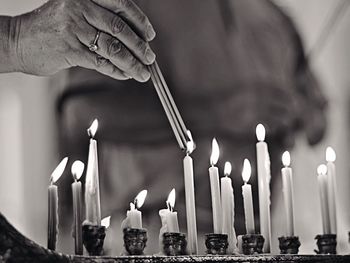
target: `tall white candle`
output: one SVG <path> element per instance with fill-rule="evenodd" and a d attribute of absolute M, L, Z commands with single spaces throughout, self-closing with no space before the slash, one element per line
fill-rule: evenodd
<path fill-rule="evenodd" d="M 225 162 L 224 173 L 225 177 L 221 178 L 221 193 L 222 215 L 222 233 L 228 235 L 228 248 L 227 252 L 230 254 L 237 251 L 237 241 L 234 226 L 234 197 L 232 183 L 230 176 L 232 169 L 231 162 Z"/>
<path fill-rule="evenodd" d="M 218 161 L 219 155 L 219 147 L 217 142 L 215 138 L 214 138 L 212 142 L 212 152 L 210 158 L 210 162 L 211 166 L 209 169 L 209 173 L 211 192 L 212 207 L 213 215 L 213 225 L 214 233 L 221 233 L 222 229 L 221 205 L 220 194 L 219 175 L 219 171 L 217 167 L 215 166 Z"/>
<path fill-rule="evenodd" d="M 78 255 L 83 255 L 82 229 L 82 214 L 81 216 L 82 210 L 82 186 L 81 182 L 77 182 L 81 177 L 83 173 L 85 164 L 80 161 L 75 161 L 72 166 L 71 168 L 71 172 L 73 176 L 74 182 L 72 183 L 73 205 L 73 215 L 74 219 L 73 228 L 73 235 L 75 242 L 75 254 Z"/>
<path fill-rule="evenodd" d="M 47 245 L 48 249 L 53 250 L 57 249 L 56 248 L 57 237 L 58 231 L 58 194 L 57 187 L 58 186 L 54 185 L 58 180 L 60 178 L 64 171 L 68 161 L 68 157 L 65 157 L 56 168 L 51 175 L 50 180 L 50 185 L 48 188 L 48 233 Z"/>
<path fill-rule="evenodd" d="M 336 194 L 337 192 L 336 187 L 336 170 L 335 166 L 336 154 L 332 147 L 327 147 L 326 151 L 327 171 L 327 177 L 328 197 L 328 201 L 330 217 L 331 233 L 333 234 L 337 234 L 337 223 Z"/>
<path fill-rule="evenodd" d="M 184 171 L 185 200 L 186 208 L 187 227 L 188 251 L 189 255 L 198 254 L 197 228 L 196 221 L 195 193 L 194 192 L 194 180 L 193 161 L 190 155 L 194 149 L 194 143 L 191 134 L 188 130 L 188 133 L 190 140 L 187 144 L 186 155 L 183 161 Z"/>
<path fill-rule="evenodd" d="M 282 158 L 282 162 L 285 167 L 281 169 L 282 178 L 283 192 L 285 208 L 286 220 L 286 226 L 285 235 L 289 237 L 294 235 L 294 211 L 293 207 L 294 205 L 293 188 L 292 169 L 288 166 L 290 166 L 290 155 L 288 151 L 287 151 L 283 153 Z"/>
<path fill-rule="evenodd" d="M 97 147 L 97 142 L 94 138 L 98 127 L 98 122 L 96 118 L 88 130 L 88 135 L 90 136 L 90 140 L 88 160 L 86 176 L 85 187 L 85 195 L 86 217 L 86 223 L 94 225 L 100 225 L 101 223 L 100 193 L 99 182 L 98 160 Z"/>
<path fill-rule="evenodd" d="M 256 144 L 257 158 L 258 184 L 259 202 L 260 229 L 261 233 L 265 239 L 263 250 L 264 253 L 270 253 L 271 247 L 271 230 L 270 207 L 270 182 L 271 178 L 270 163 L 270 159 L 268 151 L 268 145 L 264 142 L 265 138 L 265 129 L 262 124 L 258 124 L 256 128 L 256 132 L 258 143 Z"/>
<path fill-rule="evenodd" d="M 251 174 L 251 167 L 250 163 L 248 159 L 244 159 L 243 167 L 242 172 L 242 176 L 244 183 L 242 187 L 242 191 L 244 207 L 246 231 L 247 234 L 255 234 L 255 228 L 254 213 L 253 206 L 252 189 L 250 184 L 248 184 Z"/>
<path fill-rule="evenodd" d="M 320 196 L 320 200 L 322 217 L 323 230 L 323 234 L 330 234 L 331 232 L 330 220 L 329 211 L 327 188 L 327 169 L 326 165 L 322 164 L 323 165 L 319 165 L 317 169 L 318 177 L 317 176 Z"/>
<path fill-rule="evenodd" d="M 130 210 L 127 211 L 127 215 L 126 219 L 122 222 L 122 229 L 127 228 L 134 228 L 141 229 L 142 227 L 142 213 L 137 209 L 140 209 L 144 203 L 145 200 L 147 195 L 147 190 L 142 190 L 136 197 L 134 201 L 134 203 L 130 203 Z"/>

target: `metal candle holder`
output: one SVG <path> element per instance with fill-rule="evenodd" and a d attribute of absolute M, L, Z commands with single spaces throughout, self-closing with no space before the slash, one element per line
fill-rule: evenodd
<path fill-rule="evenodd" d="M 147 237 L 147 230 L 145 229 L 129 228 L 125 228 L 124 230 L 123 228 L 124 238 L 123 236 L 124 241 L 124 245 L 126 250 L 129 255 L 143 255 L 144 248 L 146 247 Z"/>
<path fill-rule="evenodd" d="M 85 224 L 82 227 L 82 233 L 83 243 L 90 256 L 99 256 L 103 254 L 103 246 L 105 237 L 106 233 L 105 235 L 106 228 L 104 226 Z"/>
<path fill-rule="evenodd" d="M 298 236 L 282 236 L 278 238 L 279 242 L 280 254 L 298 254 L 300 245 L 301 245 L 300 241 Z"/>
<path fill-rule="evenodd" d="M 264 238 L 261 234 L 247 234 L 242 236 L 242 245 L 243 253 L 244 255 L 248 255 L 261 254 L 263 251 L 263 247 L 265 239 Z"/>
<path fill-rule="evenodd" d="M 228 247 L 228 235 L 226 234 L 222 234 L 210 233 L 205 235 L 206 238 L 205 243 L 207 250 L 207 254 L 218 255 L 225 255 Z"/>
<path fill-rule="evenodd" d="M 168 256 L 173 256 L 184 255 L 188 254 L 186 252 L 187 243 L 186 236 L 184 233 L 168 232 L 165 232 L 163 235 L 163 253 Z"/>
<path fill-rule="evenodd" d="M 322 235 L 318 235 L 314 238 L 317 240 L 318 251 L 316 250 L 314 251 L 318 254 L 336 254 L 336 248 L 337 244 L 336 235 L 334 234 L 324 234 Z"/>

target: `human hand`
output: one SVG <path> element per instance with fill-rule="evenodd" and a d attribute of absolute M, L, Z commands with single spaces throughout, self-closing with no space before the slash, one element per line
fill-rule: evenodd
<path fill-rule="evenodd" d="M 26 14 L 13 18 L 11 41 L 18 61 L 17 70 L 26 73 L 37 75 L 50 75 L 67 68 L 78 66 L 96 70 L 115 79 L 124 80 L 131 77 L 138 81 L 143 82 L 148 81 L 150 74 L 145 66 L 154 62 L 155 56 L 148 43 L 155 37 L 155 32 L 147 17 L 131 0 L 50 0 L 38 9 Z M 91 52 L 88 47 L 94 40 L 98 31 L 101 31 L 97 43 L 98 48 L 95 52 Z"/>

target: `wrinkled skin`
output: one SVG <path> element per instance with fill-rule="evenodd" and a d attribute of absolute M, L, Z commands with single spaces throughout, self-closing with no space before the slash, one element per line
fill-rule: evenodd
<path fill-rule="evenodd" d="M 51 0 L 32 12 L 12 18 L 12 31 L 11 40 L 17 54 L 19 71 L 36 75 L 50 75 L 63 69 L 78 66 L 96 70 L 101 73 L 120 80 L 132 78 L 141 82 L 147 81 L 151 77 L 145 65 L 154 63 L 155 56 L 148 43 L 156 36 L 153 28 L 145 14 L 130 0 Z M 97 42 L 98 48 L 97 52 L 92 52 L 87 48 L 94 40 L 98 30 L 102 31 Z"/>

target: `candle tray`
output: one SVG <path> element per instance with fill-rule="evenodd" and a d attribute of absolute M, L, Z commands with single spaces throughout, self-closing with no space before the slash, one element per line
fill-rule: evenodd
<path fill-rule="evenodd" d="M 208 263 L 215 262 L 222 262 L 226 263 L 233 262 L 283 262 L 324 263 L 328 262 L 335 263 L 350 263 L 350 255 L 267 255 L 245 256 L 215 256 L 211 255 L 185 256 L 126 256 L 114 257 L 92 256 L 83 256 L 67 255 L 46 249 L 20 234 L 6 219 L 0 212 L 0 262 L 5 262 L 28 263 L 32 262 L 39 263 L 43 262 L 58 263 L 131 263 L 154 263 L 193 262 L 204 262 Z"/>

